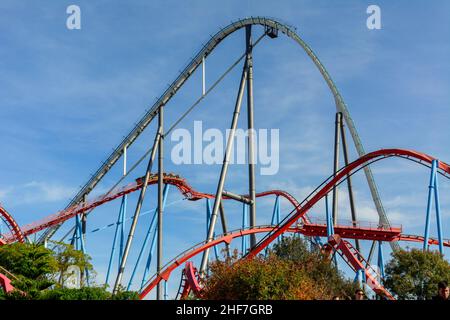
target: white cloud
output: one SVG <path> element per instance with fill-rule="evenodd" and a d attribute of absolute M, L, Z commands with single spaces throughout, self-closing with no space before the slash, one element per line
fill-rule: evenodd
<path fill-rule="evenodd" d="M 54 183 L 39 181 L 31 181 L 21 185 L 12 187 L 11 187 L 9 191 L 4 194 L 5 198 L 5 202 L 12 204 L 17 203 L 26 204 L 59 202 L 57 201 L 68 200 L 75 195 L 77 188 L 58 183 Z"/>

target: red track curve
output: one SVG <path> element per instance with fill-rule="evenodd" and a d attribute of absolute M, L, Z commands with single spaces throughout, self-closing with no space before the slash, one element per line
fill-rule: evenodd
<path fill-rule="evenodd" d="M 271 194 L 283 196 L 293 204 L 296 208 L 286 217 L 287 221 L 282 223 L 279 227 L 271 227 L 270 230 L 260 231 L 262 229 L 242 230 L 211 241 L 203 244 L 200 248 L 193 249 L 177 260 L 146 286 L 142 292 L 140 297 L 144 297 L 153 288 L 153 284 L 168 278 L 171 272 L 182 263 L 191 257 L 205 250 L 222 242 L 230 243 L 233 238 L 238 237 L 257 232 L 272 232 L 252 250 L 246 256 L 247 259 L 254 257 L 284 232 L 288 232 L 293 224 L 300 219 L 307 223 L 306 215 L 307 211 L 311 208 L 329 192 L 333 186 L 339 183 L 355 170 L 372 161 L 378 160 L 389 157 L 412 158 L 420 162 L 431 163 L 435 158 L 415 151 L 400 149 L 384 149 L 369 153 L 361 157 L 340 170 L 334 178 L 330 178 L 324 186 L 312 195 L 310 199 L 305 200 L 305 204 L 302 208 L 299 203 L 289 193 L 279 190 L 268 191 L 258 194 L 258 196 L 265 196 Z M 25 226 L 22 233 L 17 225 L 9 214 L 3 208 L 2 216 L 8 217 L 14 232 L 8 240 L 23 241 L 23 236 L 34 233 L 71 218 L 76 215 L 96 207 L 104 203 L 140 189 L 143 183 L 139 179 L 135 182 L 120 189 L 112 195 L 104 195 L 91 202 L 86 203 L 75 206 L 57 213 L 33 224 Z M 201 193 L 196 191 L 189 186 L 185 180 L 177 177 L 168 175 L 164 177 L 164 182 L 174 185 L 190 200 L 198 200 L 204 198 L 214 198 L 212 194 Z M 444 172 L 444 174 L 450 174 L 450 166 L 445 163 L 438 161 L 438 169 Z M 404 240 L 420 242 L 423 238 L 416 236 L 400 236 L 399 239 Z M 157 183 L 157 178 L 153 177 L 149 182 L 149 184 Z M 430 243 L 434 244 L 431 239 Z"/>
<path fill-rule="evenodd" d="M 277 226 L 259 226 L 253 229 L 238 230 L 225 235 L 218 235 L 215 239 L 208 243 L 204 241 L 186 250 L 170 261 L 164 266 L 159 276 L 156 274 L 146 282 L 146 287 L 140 292 L 140 299 L 142 299 L 155 288 L 158 283 L 163 280 L 168 280 L 173 271 L 185 262 L 209 248 L 213 247 L 222 243 L 230 244 L 233 239 L 252 234 L 268 232 L 276 230 Z M 397 238 L 393 238 L 389 241 L 403 241 L 420 242 L 415 239 L 416 236 L 403 235 L 403 236 Z M 294 228 L 288 228 L 286 232 L 300 233 L 304 234 L 304 230 L 301 226 Z M 429 243 L 435 245 L 439 244 L 438 243 L 437 239 L 430 239 Z M 444 244 L 445 247 L 450 247 L 450 241 L 446 241 Z M 351 263 L 350 267 L 354 267 Z"/>
<path fill-rule="evenodd" d="M 116 191 L 110 194 L 105 194 L 85 203 L 82 203 L 48 216 L 40 220 L 31 223 L 19 228 L 13 219 L 12 220 L 18 229 L 13 233 L 5 236 L 6 243 L 17 242 L 19 233 L 21 237 L 30 235 L 65 221 L 85 212 L 93 209 L 101 205 L 141 189 L 143 186 L 143 181 L 139 177 L 136 181 L 116 190 Z M 164 183 L 174 185 L 189 201 L 195 201 L 206 198 L 214 199 L 215 195 L 199 192 L 192 188 L 185 179 L 169 175 L 164 175 Z M 288 200 L 295 208 L 299 207 L 299 203 L 292 195 L 285 191 L 281 190 L 271 190 L 255 194 L 257 198 L 270 195 L 281 196 Z M 147 185 L 157 184 L 158 180 L 156 175 L 153 175 Z M 309 223 L 306 215 L 303 219 L 304 223 Z M 231 199 L 225 196 L 224 199 Z M 13 218 L 8 214 L 9 219 Z"/>
<path fill-rule="evenodd" d="M 135 182 L 116 190 L 114 193 L 102 195 L 91 201 L 86 203 L 82 203 L 71 207 L 20 228 L 17 225 L 9 214 L 7 215 L 13 225 L 15 225 L 13 234 L 7 235 L 5 237 L 6 242 L 20 241 L 23 237 L 40 231 L 65 221 L 77 215 L 90 210 L 105 203 L 141 189 L 143 185 L 142 179 L 137 179 Z M 308 219 L 306 215 L 306 211 L 321 198 L 324 194 L 328 192 L 330 187 L 337 183 L 354 169 L 363 164 L 374 159 L 379 158 L 395 156 L 400 157 L 409 157 L 424 162 L 431 163 L 434 158 L 425 154 L 414 151 L 401 149 L 383 149 L 365 155 L 340 170 L 336 177 L 320 190 L 320 198 L 313 203 L 307 203 L 308 208 L 301 208 L 298 202 L 293 196 L 286 192 L 281 190 L 273 190 L 259 193 L 255 196 L 260 197 L 270 195 L 278 195 L 287 199 L 295 208 L 295 219 L 290 220 L 291 224 L 300 218 L 306 223 L 308 223 Z M 164 175 L 164 183 L 175 185 L 187 199 L 194 201 L 205 198 L 214 198 L 214 195 L 196 191 L 184 179 L 174 176 Z M 450 173 L 450 166 L 442 162 L 439 162 L 438 168 L 446 173 Z M 158 180 L 156 175 L 153 175 L 147 185 L 156 184 Z M 229 199 L 225 196 L 224 199 Z"/>
<path fill-rule="evenodd" d="M 356 169 L 360 168 L 365 164 L 375 160 L 390 157 L 413 158 L 413 159 L 431 164 L 436 159 L 425 154 L 414 151 L 402 149 L 383 149 L 366 154 L 340 170 L 335 177 L 331 178 L 322 188 L 312 195 L 312 197 L 306 200 L 304 206 L 300 208 L 297 207 L 276 230 L 261 242 L 247 254 L 246 258 L 253 258 L 299 219 L 306 214 L 309 209 L 311 208 L 329 192 L 332 188 L 343 180 Z M 438 169 L 449 175 L 450 173 L 450 167 L 448 164 L 438 161 Z"/>
<path fill-rule="evenodd" d="M 148 280 L 145 287 L 141 292 L 139 296 L 142 300 L 161 280 L 168 280 L 172 272 L 186 261 L 209 248 L 213 247 L 219 244 L 224 243 L 230 244 L 234 238 L 238 238 L 244 236 L 257 233 L 261 233 L 273 231 L 276 228 L 272 226 L 261 226 L 251 229 L 242 229 L 228 233 L 227 235 L 220 235 L 211 241 L 210 242 L 204 241 L 192 247 L 180 254 L 165 265 L 159 275 L 155 274 L 152 278 Z M 295 228 L 290 228 L 285 232 L 299 232 L 299 229 Z"/>
<path fill-rule="evenodd" d="M 0 204 L 0 213 L 2 220 L 6 222 L 8 227 L 14 236 L 16 241 L 23 242 L 24 242 L 24 236 L 20 228 L 16 222 L 13 218 Z M 0 238 L 0 245 L 5 244 L 8 240 Z"/>
<path fill-rule="evenodd" d="M 265 248 L 280 235 L 288 231 L 293 224 L 304 216 L 308 210 L 326 195 L 335 185 L 339 183 L 356 169 L 367 163 L 369 163 L 374 160 L 390 157 L 412 158 L 421 162 L 431 163 L 435 158 L 415 151 L 400 149 L 383 149 L 366 154 L 340 170 L 335 177 L 331 179 L 309 199 L 307 199 L 303 207 L 297 206 L 290 215 L 286 222 L 282 223 L 279 227 L 272 228 L 272 233 L 247 254 L 245 258 L 249 259 L 254 257 Z M 154 276 L 140 294 L 141 299 L 145 297 L 151 290 L 155 286 L 162 280 L 167 280 L 173 270 L 181 264 L 197 254 L 205 250 L 222 242 L 230 243 L 234 237 L 246 235 L 242 233 L 248 234 L 248 230 L 243 230 L 234 235 L 227 235 L 219 239 L 215 239 L 209 242 L 204 243 L 204 245 L 198 248 L 195 247 L 182 256 L 171 264 L 158 275 Z M 438 161 L 438 169 L 450 175 L 450 167 L 448 164 Z"/>

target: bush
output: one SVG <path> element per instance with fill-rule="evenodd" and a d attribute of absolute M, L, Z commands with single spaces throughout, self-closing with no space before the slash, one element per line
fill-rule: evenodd
<path fill-rule="evenodd" d="M 201 295 L 203 299 L 225 299 L 232 300 L 236 299 L 249 300 L 291 300 L 330 299 L 335 295 L 346 296 L 351 295 L 356 287 L 352 281 L 344 279 L 340 273 L 336 270 L 327 257 L 323 256 L 319 251 L 310 252 L 307 248 L 307 244 L 299 238 L 286 238 L 271 251 L 267 258 L 259 256 L 251 260 L 238 260 L 236 250 L 232 258 L 228 258 L 223 261 L 216 261 L 210 264 L 210 274 Z"/>

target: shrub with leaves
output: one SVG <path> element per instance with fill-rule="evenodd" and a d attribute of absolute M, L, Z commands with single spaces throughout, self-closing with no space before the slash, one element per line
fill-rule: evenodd
<path fill-rule="evenodd" d="M 450 281 L 450 263 L 442 257 L 438 251 L 425 251 L 418 249 L 412 249 L 410 250 L 400 250 L 392 253 L 392 258 L 387 265 L 385 269 L 386 276 L 385 285 L 393 294 L 397 295 L 398 299 L 417 299 L 421 300 L 426 299 L 430 299 L 437 294 L 437 286 L 440 281 Z"/>
<path fill-rule="evenodd" d="M 333 295 L 350 296 L 356 287 L 352 281 L 345 279 L 330 262 L 328 258 L 324 256 L 318 251 L 309 251 L 307 245 L 302 239 L 293 237 L 286 237 L 269 252 L 267 258 L 261 255 L 253 259 L 239 260 L 236 250 L 231 258 L 227 258 L 223 261 L 216 261 L 210 264 L 210 274 L 201 295 L 205 299 L 218 299 L 269 300 L 290 300 L 331 299 Z"/>

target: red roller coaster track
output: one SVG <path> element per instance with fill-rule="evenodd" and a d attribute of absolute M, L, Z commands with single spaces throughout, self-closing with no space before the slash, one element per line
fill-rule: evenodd
<path fill-rule="evenodd" d="M 260 252 L 298 220 L 307 213 L 307 211 L 311 208 L 327 194 L 334 186 L 338 184 L 354 171 L 373 161 L 382 159 L 388 157 L 397 157 L 410 159 L 431 164 L 435 158 L 425 154 L 414 151 L 401 149 L 383 149 L 366 154 L 340 170 L 335 177 L 331 178 L 324 186 L 305 200 L 305 204 L 300 208 L 296 208 L 287 218 L 285 222 L 277 228 L 274 232 L 269 235 L 248 253 L 247 258 L 251 258 L 255 256 Z M 450 174 L 450 167 L 448 164 L 438 161 L 438 169 L 442 171 L 445 174 Z"/>
<path fill-rule="evenodd" d="M 309 198 L 306 198 L 304 207 L 296 206 L 292 213 L 287 217 L 287 221 L 282 223 L 280 226 L 273 228 L 269 235 L 247 254 L 246 259 L 254 257 L 265 248 L 279 236 L 289 230 L 293 224 L 301 218 L 311 208 L 331 190 L 333 186 L 339 183 L 352 173 L 365 164 L 375 160 L 390 157 L 411 158 L 417 161 L 431 164 L 434 158 L 425 154 L 414 151 L 401 149 L 383 149 L 368 154 L 356 160 L 340 170 L 337 175 L 333 178 Z M 143 298 L 163 279 L 167 280 L 173 270 L 187 260 L 199 253 L 209 248 L 222 242 L 230 243 L 235 236 L 227 235 L 222 238 L 205 243 L 201 248 L 195 248 L 188 252 L 181 258 L 176 260 L 157 276 L 149 281 L 147 285 L 142 291 L 140 297 Z M 346 243 L 343 243 L 335 248 L 342 252 L 347 258 L 351 266 L 356 267 L 356 258 L 354 253 L 350 250 L 344 249 Z M 420 241 L 421 237 L 409 236 L 403 236 L 399 233 L 394 237 L 392 237 L 390 241 L 397 239 L 409 241 Z M 445 174 L 450 174 L 450 166 L 442 162 L 438 162 L 438 168 Z M 379 288 L 379 284 L 375 284 L 372 278 L 371 282 L 377 289 L 379 293 L 383 293 L 387 298 L 392 298 L 389 293 L 383 292 L 386 290 Z M 362 235 L 367 238 L 368 232 Z M 429 242 L 435 244 L 435 239 Z M 349 233 L 356 237 L 356 233 Z M 446 247 L 450 243 L 446 241 Z M 388 233 L 393 230 L 387 230 Z M 385 239 L 389 239 L 386 235 Z M 322 231 L 324 226 L 321 226 Z"/>
<path fill-rule="evenodd" d="M 11 233 L 14 237 L 15 241 L 24 242 L 24 236 L 21 230 L 21 229 L 11 215 L 7 212 L 5 208 L 3 208 L 0 203 L 0 218 L 2 218 L 7 225 L 10 230 Z M 1 234 L 0 237 L 0 245 L 4 244 L 8 241 L 6 239 L 2 239 Z"/>
<path fill-rule="evenodd" d="M 279 226 L 261 227 L 233 232 L 208 242 L 203 242 L 174 259 L 158 276 L 154 276 L 147 284 L 140 294 L 141 298 L 145 297 L 162 279 L 167 280 L 173 270 L 192 257 L 209 248 L 224 242 L 229 243 L 236 237 L 263 232 L 268 233 L 266 237 L 246 255 L 247 259 L 254 257 L 279 236 L 285 232 L 299 232 L 308 236 L 326 236 L 326 224 L 312 224 L 305 214 L 336 185 L 340 183 L 354 172 L 375 161 L 390 157 L 399 157 L 413 160 L 417 162 L 429 164 L 436 159 L 425 154 L 410 150 L 396 149 L 383 149 L 368 154 L 356 160 L 340 170 L 335 177 L 330 177 L 323 186 L 312 194 L 303 202 L 303 206 L 290 194 L 281 190 L 272 190 L 257 194 L 258 197 L 270 195 L 284 196 L 295 208 Z M 7 221 L 12 233 L 4 237 L 5 242 L 23 241 L 24 237 L 67 220 L 77 215 L 142 188 L 143 184 L 142 179 L 137 179 L 136 182 L 99 197 L 91 201 L 71 207 L 41 220 L 25 226 L 21 229 L 7 211 L 0 207 L 1 216 Z M 401 228 L 366 228 L 359 226 L 335 226 L 336 235 L 347 238 L 371 240 L 390 241 L 403 240 L 401 241 L 423 242 L 423 237 L 411 235 L 401 235 Z M 184 179 L 171 175 L 164 175 L 164 183 L 175 185 L 186 198 L 193 201 L 205 198 L 214 198 L 212 194 L 197 192 Z M 353 268 L 360 267 L 355 260 L 355 253 L 346 245 L 347 241 L 335 241 L 334 245 L 337 250 L 342 253 Z M 445 175 L 450 174 L 450 166 L 442 162 L 438 162 L 438 170 Z M 158 180 L 154 174 L 147 184 L 155 184 Z M 379 286 L 374 284 L 375 289 L 389 297 Z M 301 218 L 302 224 L 294 228 L 291 226 Z M 430 239 L 429 244 L 437 244 L 437 239 Z M 450 246 L 450 241 L 445 241 L 444 246 Z"/>
<path fill-rule="evenodd" d="M 142 179 L 136 179 L 136 182 L 131 183 L 110 193 L 105 194 L 85 203 L 79 204 L 53 214 L 35 222 L 26 225 L 20 228 L 14 223 L 17 227 L 15 232 L 4 236 L 7 243 L 19 240 L 18 235 L 20 234 L 23 242 L 23 236 L 27 236 L 48 228 L 65 221 L 85 212 L 93 209 L 101 205 L 131 193 L 139 190 L 143 187 L 143 183 Z M 174 185 L 188 200 L 195 201 L 206 198 L 214 198 L 214 195 L 206 193 L 199 192 L 195 190 L 189 185 L 185 179 L 170 175 L 164 175 L 164 183 Z M 256 194 L 257 197 L 262 197 L 270 195 L 274 195 L 281 196 L 288 200 L 295 208 L 299 206 L 298 201 L 286 191 L 278 190 L 271 190 Z M 148 183 L 150 185 L 157 184 L 158 180 L 157 175 L 152 175 Z M 308 223 L 306 215 L 303 222 Z M 8 213 L 7 218 L 13 219 Z M 224 199 L 231 199 L 225 196 Z"/>

